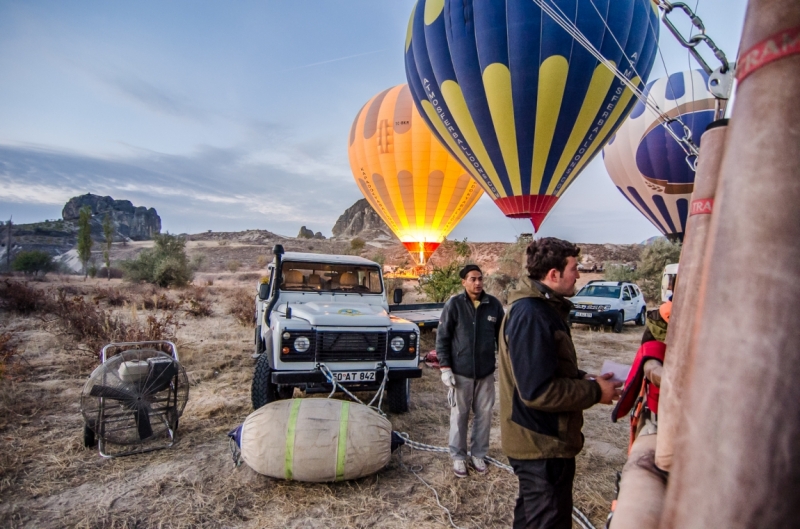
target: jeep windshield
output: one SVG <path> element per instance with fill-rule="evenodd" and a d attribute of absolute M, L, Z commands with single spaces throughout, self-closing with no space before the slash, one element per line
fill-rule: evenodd
<path fill-rule="evenodd" d="M 379 268 L 374 266 L 304 262 L 284 262 L 281 267 L 282 275 L 281 290 L 286 291 L 321 292 L 344 292 L 376 294 L 381 294 L 383 290 Z"/>
<path fill-rule="evenodd" d="M 621 286 L 599 285 L 587 285 L 578 292 L 576 296 L 612 298 L 620 298 Z"/>

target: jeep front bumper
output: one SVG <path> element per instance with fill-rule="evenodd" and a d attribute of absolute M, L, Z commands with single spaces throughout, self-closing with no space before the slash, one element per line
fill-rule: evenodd
<path fill-rule="evenodd" d="M 316 369 L 307 371 L 273 371 L 271 375 L 272 383 L 282 385 L 293 385 L 314 383 L 319 384 L 329 383 L 325 375 L 321 370 Z M 389 380 L 398 380 L 416 378 L 421 378 L 422 369 L 410 367 L 393 368 L 389 367 Z M 379 383 L 383 380 L 384 372 L 382 369 L 375 370 L 375 382 Z"/>

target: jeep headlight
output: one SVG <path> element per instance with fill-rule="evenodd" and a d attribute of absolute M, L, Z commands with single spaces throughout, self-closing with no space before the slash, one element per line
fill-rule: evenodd
<path fill-rule="evenodd" d="M 391 349 L 395 352 L 400 352 L 405 346 L 405 341 L 401 336 L 397 336 L 392 339 L 390 343 Z"/>
<path fill-rule="evenodd" d="M 310 345 L 310 341 L 306 336 L 301 336 L 296 338 L 293 345 L 295 350 L 299 353 L 304 353 L 309 349 Z"/>
<path fill-rule="evenodd" d="M 597 308 L 601 311 L 608 311 L 611 309 L 611 305 L 602 305 Z"/>

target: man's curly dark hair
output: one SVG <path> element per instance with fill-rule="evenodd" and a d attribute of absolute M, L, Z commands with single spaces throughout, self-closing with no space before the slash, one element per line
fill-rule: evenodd
<path fill-rule="evenodd" d="M 567 264 L 568 257 L 578 257 L 581 249 L 576 245 L 567 241 L 556 238 L 549 237 L 533 241 L 528 246 L 526 250 L 526 268 L 529 276 L 535 280 L 542 280 L 551 269 L 557 269 L 562 275 Z"/>

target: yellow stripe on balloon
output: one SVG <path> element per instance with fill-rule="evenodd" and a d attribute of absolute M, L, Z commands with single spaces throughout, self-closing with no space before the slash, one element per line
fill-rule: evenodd
<path fill-rule="evenodd" d="M 405 44 L 405 52 L 408 52 L 412 39 L 413 22 L 416 8 L 417 4 L 416 2 L 412 8 L 412 12 L 408 23 L 406 39 Z"/>
<path fill-rule="evenodd" d="M 456 122 L 472 152 L 472 156 L 481 164 L 501 196 L 507 196 L 480 136 L 470 113 L 461 89 L 457 82 L 450 80 L 445 80 L 441 86 L 441 91 L 453 118 Z"/>
<path fill-rule="evenodd" d="M 464 167 L 468 168 L 469 172 L 489 195 L 495 196 L 493 192 L 469 161 L 448 130 L 444 126 L 431 103 L 426 100 L 421 100 L 422 106 L 426 114 L 441 138 L 443 138 L 448 145 L 462 163 Z M 501 187 L 498 191 L 501 196 L 505 196 Z"/>
<path fill-rule="evenodd" d="M 595 69 L 579 114 L 548 187 L 547 194 L 553 195 L 556 187 L 571 161 L 578 151 L 587 134 L 592 126 L 609 90 L 615 76 L 604 64 L 600 64 Z"/>
<path fill-rule="evenodd" d="M 539 75 L 536 116 L 531 179 L 531 194 L 538 194 L 559 116 L 568 75 L 569 65 L 565 57 L 554 55 L 544 60 L 539 69 Z"/>
<path fill-rule="evenodd" d="M 425 4 L 424 19 L 424 23 L 428 25 L 432 24 L 438 17 L 442 12 L 444 8 L 445 0 L 427 0 Z"/>
<path fill-rule="evenodd" d="M 583 167 L 599 148 L 605 145 L 605 143 L 601 143 L 602 139 L 607 137 L 614 125 L 621 125 L 624 120 L 622 114 L 628 104 L 633 96 L 633 92 L 629 89 L 625 88 L 616 106 L 607 119 L 596 138 L 592 144 L 590 149 L 585 153 L 563 185 L 556 196 L 561 196 L 566 188 L 577 176 Z M 635 76 L 631 81 L 638 86 L 640 79 Z M 628 112 L 632 111 L 632 107 Z"/>
<path fill-rule="evenodd" d="M 483 82 L 490 112 L 505 165 L 514 195 L 520 195 L 522 192 L 521 188 L 520 173 L 516 132 L 510 71 L 507 66 L 501 63 L 492 63 L 483 71 Z"/>

